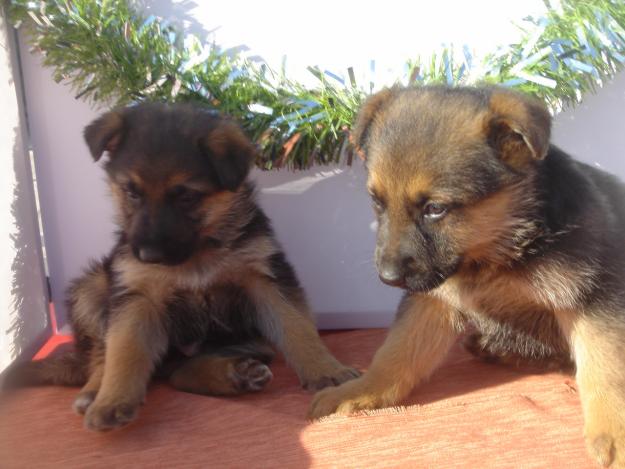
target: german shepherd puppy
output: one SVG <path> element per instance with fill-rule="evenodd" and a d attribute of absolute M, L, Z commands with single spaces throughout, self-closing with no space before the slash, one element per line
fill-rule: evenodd
<path fill-rule="evenodd" d="M 625 467 L 625 203 L 625 186 L 610 174 L 576 161 L 549 143 L 551 118 L 544 106 L 528 97 L 503 88 L 450 88 L 437 86 L 405 89 L 387 89 L 369 98 L 360 111 L 353 133 L 354 142 L 367 159 L 368 186 L 379 225 L 375 259 L 381 281 L 407 290 L 385 343 L 376 354 L 368 372 L 360 378 L 316 394 L 309 414 L 315 418 L 335 412 L 345 413 L 397 404 L 433 372 L 469 321 L 481 332 L 469 338 L 469 348 L 480 356 L 513 363 L 527 362 L 564 365 L 574 362 L 585 420 L 585 436 L 590 453 L 602 464 Z"/>
<path fill-rule="evenodd" d="M 311 319 L 302 288 L 273 234 L 269 219 L 255 202 L 254 187 L 246 178 L 255 156 L 255 149 L 235 123 L 199 107 L 150 103 L 107 112 L 84 129 L 84 136 L 93 157 L 97 162 L 105 151 L 109 153 L 105 168 L 117 211 L 118 241 L 109 255 L 89 268 L 68 290 L 68 308 L 75 339 L 75 352 L 14 367 L 5 378 L 8 386 L 43 384 L 82 385 L 73 408 L 84 417 L 87 429 L 106 430 L 124 425 L 134 419 L 146 393 L 147 384 L 154 373 L 168 377 L 174 387 L 187 392 L 215 395 L 232 395 L 262 389 L 273 375 L 267 365 L 274 354 L 267 341 L 276 346 L 295 370 L 305 388 L 315 390 L 354 378 L 358 372 L 339 363 L 324 346 Z"/>

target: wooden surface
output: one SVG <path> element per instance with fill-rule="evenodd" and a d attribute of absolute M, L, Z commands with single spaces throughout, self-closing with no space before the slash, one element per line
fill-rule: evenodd
<path fill-rule="evenodd" d="M 138 420 L 124 429 L 104 434 L 92 433 L 82 428 L 82 421 L 70 409 L 76 390 L 53 387 L 21 390 L 0 396 L 0 468 L 181 467 L 247 468 L 252 467 L 479 467 L 566 468 L 595 467 L 586 455 L 583 442 L 581 410 L 573 379 L 560 373 L 534 374 L 478 362 L 456 346 L 445 364 L 426 385 L 415 391 L 404 408 L 386 409 L 354 417 L 333 417 L 311 424 L 304 418 L 311 395 L 299 388 L 294 373 L 279 360 L 272 367 L 276 378 L 264 392 L 237 398 L 213 398 L 176 392 L 163 383 L 152 386 Z M 364 369 L 385 335 L 383 330 L 358 330 L 325 334 L 324 339 L 340 359 Z"/>

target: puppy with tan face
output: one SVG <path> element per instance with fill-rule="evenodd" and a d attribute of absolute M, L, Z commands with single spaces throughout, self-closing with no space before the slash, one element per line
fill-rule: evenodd
<path fill-rule="evenodd" d="M 85 139 L 95 161 L 108 152 L 105 168 L 117 211 L 118 241 L 108 256 L 93 265 L 69 288 L 68 309 L 75 338 L 75 352 L 37 362 L 23 363 L 9 370 L 4 383 L 9 386 L 52 384 L 83 386 L 74 403 L 74 410 L 84 415 L 85 425 L 92 430 L 106 430 L 122 426 L 135 418 L 152 375 L 167 379 L 177 390 L 210 395 L 233 395 L 262 389 L 273 376 L 268 366 L 274 353 L 269 343 L 281 350 L 306 389 L 317 390 L 356 377 L 358 372 L 339 363 L 324 346 L 310 316 L 303 289 L 274 236 L 269 219 L 255 202 L 255 190 L 247 178 L 256 150 L 235 123 L 206 110 L 188 105 L 143 104 L 107 113 L 85 128 Z"/>
<path fill-rule="evenodd" d="M 362 108 L 353 132 L 354 141 L 366 157 L 369 189 L 379 224 L 375 258 L 381 281 L 406 291 L 386 340 L 364 376 L 333 389 L 322 390 L 314 399 L 309 413 L 314 419 L 334 412 L 343 413 L 395 405 L 403 399 L 437 367 L 468 322 L 480 331 L 467 339 L 467 348 L 482 358 L 516 364 L 527 362 L 552 367 L 575 366 L 585 420 L 585 435 L 589 451 L 601 464 L 625 467 L 625 368 L 622 357 L 625 347 L 625 186 L 610 174 L 576 161 L 550 144 L 550 115 L 541 103 L 507 89 L 426 87 L 385 90 L 370 98 Z"/>

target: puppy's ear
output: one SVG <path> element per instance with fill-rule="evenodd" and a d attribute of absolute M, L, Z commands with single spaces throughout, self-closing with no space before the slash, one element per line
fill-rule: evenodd
<path fill-rule="evenodd" d="M 501 158 L 512 166 L 519 168 L 532 159 L 539 160 L 544 159 L 548 152 L 551 127 L 551 117 L 545 106 L 537 100 L 528 96 L 507 89 L 495 89 L 490 96 L 489 107 L 490 112 L 487 118 L 486 131 L 489 144 L 497 151 Z"/>
<path fill-rule="evenodd" d="M 216 174 L 219 183 L 225 190 L 235 191 L 246 178 L 250 170 L 256 155 L 255 147 L 245 135 L 238 125 L 230 121 L 222 120 L 217 125 L 207 136 L 201 138 L 199 144 L 202 151 L 208 158 Z"/>
<path fill-rule="evenodd" d="M 372 125 L 382 112 L 385 107 L 391 100 L 395 94 L 396 88 L 386 88 L 371 96 L 364 102 L 359 111 L 351 132 L 350 140 L 360 155 L 366 159 L 368 149 L 367 147 L 369 140 L 370 132 Z"/>
<path fill-rule="evenodd" d="M 99 160 L 105 151 L 112 153 L 117 149 L 123 137 L 124 127 L 124 122 L 123 117 L 120 111 L 115 110 L 104 114 L 85 127 L 83 134 L 92 156 L 95 161 Z"/>

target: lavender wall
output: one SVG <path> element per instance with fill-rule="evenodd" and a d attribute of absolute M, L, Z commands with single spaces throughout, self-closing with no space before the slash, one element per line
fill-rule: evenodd
<path fill-rule="evenodd" d="M 553 130 L 553 141 L 563 149 L 579 159 L 598 165 L 604 169 L 618 175 L 621 179 L 625 180 L 625 72 L 621 72 L 613 81 L 600 90 L 597 94 L 585 96 L 583 102 L 574 109 L 570 109 L 561 113 L 556 117 Z"/>

